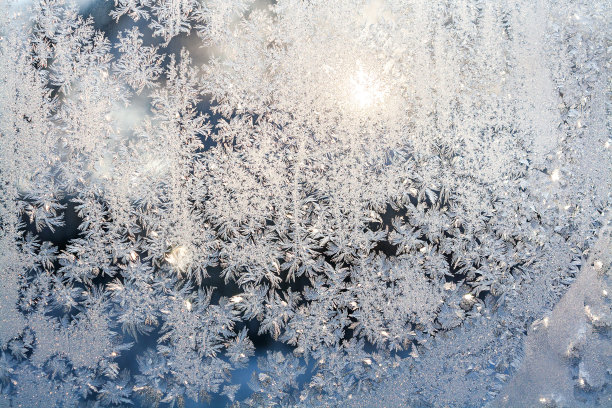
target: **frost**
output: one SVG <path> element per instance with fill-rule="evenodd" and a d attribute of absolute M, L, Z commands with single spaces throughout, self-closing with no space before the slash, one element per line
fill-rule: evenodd
<path fill-rule="evenodd" d="M 178 406 L 197 404 L 244 406 L 425 406 L 606 405 L 610 384 L 609 232 L 612 177 L 610 138 L 609 51 L 611 8 L 605 1 L 451 1 L 441 4 L 416 0 L 263 1 L 185 0 L 113 0 L 94 5 L 57 0 L 3 1 L 0 11 L 0 406 Z"/>

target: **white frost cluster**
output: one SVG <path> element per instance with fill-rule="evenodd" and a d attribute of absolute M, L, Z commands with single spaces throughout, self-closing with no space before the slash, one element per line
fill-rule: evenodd
<path fill-rule="evenodd" d="M 612 7 L 607 1 L 361 0 L 112 0 L 77 5 L 61 0 L 5 1 L 0 4 L 0 407 L 183 406 L 331 406 L 608 406 L 612 397 L 610 212 L 612 201 L 610 54 Z"/>

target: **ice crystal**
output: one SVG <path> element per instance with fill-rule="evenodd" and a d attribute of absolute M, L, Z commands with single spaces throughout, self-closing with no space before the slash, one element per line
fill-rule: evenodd
<path fill-rule="evenodd" d="M 610 211 L 612 185 L 609 62 L 612 9 L 606 1 L 531 1 L 311 0 L 120 0 L 71 3 L 64 0 L 8 1 L 0 5 L 0 405 L 12 407 L 158 405 L 306 406 L 582 406 L 610 404 Z"/>

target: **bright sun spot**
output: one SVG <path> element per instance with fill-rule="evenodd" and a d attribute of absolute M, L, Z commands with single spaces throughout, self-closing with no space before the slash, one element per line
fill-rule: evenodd
<path fill-rule="evenodd" d="M 352 102 L 360 109 L 370 108 L 380 104 L 384 101 L 385 93 L 385 88 L 379 79 L 374 75 L 360 68 L 350 79 Z"/>

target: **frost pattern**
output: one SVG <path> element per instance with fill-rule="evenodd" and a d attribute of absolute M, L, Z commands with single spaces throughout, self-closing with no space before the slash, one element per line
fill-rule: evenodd
<path fill-rule="evenodd" d="M 610 252 L 609 232 L 612 183 L 609 62 L 612 9 L 606 1 L 484 1 L 352 0 L 330 1 L 116 0 L 102 3 L 117 30 L 103 28 L 103 16 L 86 17 L 93 9 L 59 0 L 40 0 L 0 4 L 0 404 L 16 407 L 57 406 L 173 406 L 199 402 L 237 406 L 483 406 L 514 406 L 521 400 L 558 406 L 607 405 L 610 393 Z M 555 382 L 543 382 L 543 369 L 560 374 Z"/>

